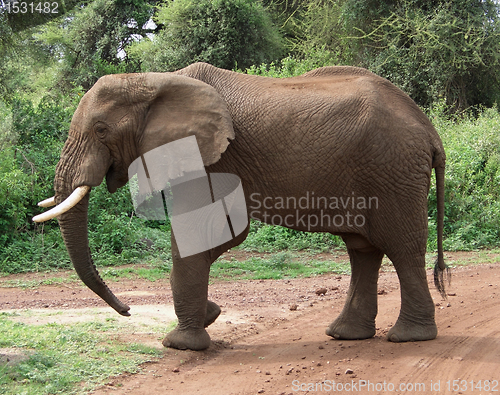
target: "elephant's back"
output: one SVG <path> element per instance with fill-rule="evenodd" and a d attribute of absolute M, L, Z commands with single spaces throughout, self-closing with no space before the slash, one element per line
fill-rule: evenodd
<path fill-rule="evenodd" d="M 350 66 L 326 66 L 324 67 L 318 68 L 305 73 L 297 77 L 291 77 L 294 78 L 304 78 L 327 77 L 336 77 L 361 76 L 365 75 L 372 76 L 378 76 L 365 68 Z"/>

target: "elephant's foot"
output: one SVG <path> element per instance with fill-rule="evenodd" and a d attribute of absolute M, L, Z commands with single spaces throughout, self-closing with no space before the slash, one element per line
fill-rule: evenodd
<path fill-rule="evenodd" d="M 326 334 L 336 339 L 353 340 L 365 339 L 373 337 L 376 331 L 374 320 L 362 321 L 359 319 L 347 319 L 342 313 L 335 321 L 330 324 L 326 331 Z"/>
<path fill-rule="evenodd" d="M 203 350 L 209 347 L 211 342 L 209 335 L 205 329 L 182 329 L 175 328 L 174 330 L 167 334 L 162 343 L 166 347 L 178 349 L 183 350 L 188 349 L 196 351 Z"/>
<path fill-rule="evenodd" d="M 409 322 L 404 322 L 399 318 L 395 325 L 391 328 L 387 335 L 387 340 L 394 342 L 420 341 L 436 339 L 437 334 L 437 326 L 433 320 L 426 324 L 417 323 Z"/>
<path fill-rule="evenodd" d="M 207 309 L 205 318 L 204 325 L 205 328 L 212 324 L 218 317 L 220 315 L 221 311 L 220 307 L 215 303 L 211 301 L 207 301 Z"/>

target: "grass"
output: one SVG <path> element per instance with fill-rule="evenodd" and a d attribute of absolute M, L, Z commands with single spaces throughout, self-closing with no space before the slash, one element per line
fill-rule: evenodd
<path fill-rule="evenodd" d="M 328 273 L 334 273 L 345 274 L 350 272 L 350 267 L 347 259 L 340 262 L 329 259 L 325 259 L 324 255 L 318 255 L 318 251 L 282 251 L 271 253 L 259 253 L 259 257 L 251 256 L 252 252 L 243 251 L 250 257 L 242 261 L 234 259 L 219 259 L 212 266 L 210 275 L 212 280 L 264 279 L 272 279 L 306 277 Z M 140 279 L 155 282 L 168 278 L 171 268 L 171 260 L 165 261 L 156 260 L 149 263 L 137 265 L 113 266 L 98 267 L 101 277 L 106 281 L 119 281 L 123 279 Z M 52 285 L 73 283 L 80 284 L 82 283 L 74 272 L 67 272 L 67 275 L 62 275 L 58 272 L 52 277 L 47 277 L 47 271 L 40 274 L 44 278 L 18 279 L 0 278 L 0 287 L 9 288 L 17 287 L 22 289 L 35 288 L 45 285 Z M 333 253 L 333 258 L 338 254 Z M 338 250 L 342 253 L 346 252 Z"/>
<path fill-rule="evenodd" d="M 344 274 L 350 274 L 350 265 L 347 257 L 339 261 L 338 254 L 346 254 L 345 250 L 330 251 L 331 259 L 327 255 L 313 250 L 305 251 L 282 251 L 271 253 L 256 253 L 260 256 L 252 256 L 253 252 L 243 251 L 248 257 L 243 260 L 219 258 L 212 266 L 210 274 L 211 281 L 218 280 L 275 279 L 307 277 L 329 273 Z M 112 266 L 99 267 L 99 272 L 105 281 L 115 281 L 139 279 L 153 282 L 167 279 L 171 269 L 171 260 L 165 261 L 156 260 L 149 263 L 140 265 Z M 0 287 L 28 289 L 46 285 L 57 285 L 73 283 L 81 285 L 81 281 L 73 271 L 66 275 L 61 275 L 58 271 L 54 277 L 50 277 L 50 271 L 48 276 L 44 272 L 44 278 L 24 279 L 19 279 L 0 278 Z M 492 263 L 500 263 L 500 249 L 470 251 L 463 256 L 455 252 L 444 252 L 452 257 L 445 260 L 451 266 Z M 433 268 L 437 253 L 429 252 L 426 256 L 426 268 Z M 382 264 L 382 271 L 394 271 L 391 261 L 385 257 Z M 241 248 L 235 250 L 242 252 Z"/>
<path fill-rule="evenodd" d="M 109 281 L 118 280 L 124 278 L 129 279 L 133 279 L 138 278 L 154 282 L 160 280 L 165 279 L 170 271 L 171 267 L 163 266 L 165 265 L 160 266 L 148 265 L 150 266 L 130 267 L 107 267 L 100 270 L 101 275 L 103 279 Z"/>
<path fill-rule="evenodd" d="M 20 313 L 9 314 L 0 313 L 0 348 L 8 348 L 16 357 L 17 362 L 0 363 L 0 393 L 16 395 L 22 394 L 31 395 L 84 393 L 116 376 L 125 372 L 134 373 L 140 370 L 140 364 L 161 357 L 163 350 L 136 343 L 125 343 L 119 340 L 122 336 L 124 328 L 116 319 L 95 320 L 73 324 L 57 324 L 31 325 L 18 321 Z"/>
<path fill-rule="evenodd" d="M 67 283 L 70 281 L 68 278 L 58 277 L 48 277 L 50 278 L 26 280 L 28 279 L 9 279 L 0 281 L 0 287 L 9 288 L 15 288 L 28 289 L 46 285 L 58 285 Z M 73 276 L 75 281 L 77 276 Z"/>
<path fill-rule="evenodd" d="M 212 265 L 211 272 L 211 278 L 221 280 L 256 279 L 279 279 L 288 278 L 307 277 L 329 273 L 333 273 L 346 274 L 350 272 L 350 266 L 348 261 L 337 262 L 330 260 L 319 259 L 306 253 L 293 253 L 285 251 L 271 254 L 267 257 L 251 257 L 243 261 L 239 261 L 233 258 L 229 260 L 225 259 L 217 261 Z"/>
<path fill-rule="evenodd" d="M 493 249 L 491 250 L 481 250 L 469 252 L 466 254 L 461 254 L 450 262 L 451 266 L 465 266 L 479 264 L 500 264 L 500 249 Z M 447 255 L 445 251 L 445 257 Z"/>

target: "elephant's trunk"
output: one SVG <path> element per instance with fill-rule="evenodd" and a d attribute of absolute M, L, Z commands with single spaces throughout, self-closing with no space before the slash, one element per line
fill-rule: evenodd
<path fill-rule="evenodd" d="M 81 280 L 93 291 L 98 295 L 120 314 L 126 316 L 130 315 L 128 306 L 117 299 L 101 278 L 93 262 L 90 252 L 88 240 L 88 234 L 87 219 L 89 195 L 88 192 L 77 205 L 67 212 L 58 217 L 62 236 L 71 260 L 76 271 Z"/>
<path fill-rule="evenodd" d="M 104 177 L 105 169 L 109 168 L 110 159 L 109 152 L 103 146 L 71 129 L 69 136 L 63 149 L 60 160 L 56 168 L 54 184 L 55 196 L 40 203 L 43 207 L 58 204 L 55 208 L 34 218 L 35 222 L 41 222 L 57 216 L 64 242 L 75 270 L 82 281 L 121 315 L 129 316 L 129 307 L 118 300 L 100 277 L 91 257 L 88 240 L 88 232 L 87 219 L 90 187 L 100 185 Z"/>

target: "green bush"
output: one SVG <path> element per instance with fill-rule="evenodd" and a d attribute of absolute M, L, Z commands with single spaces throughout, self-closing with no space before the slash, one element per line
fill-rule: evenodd
<path fill-rule="evenodd" d="M 204 61 L 221 68 L 232 69 L 236 66 L 244 68 L 278 59 L 283 53 L 283 45 L 280 33 L 259 1 L 253 0 L 178 0 L 166 2 L 159 6 L 155 22 L 164 28 L 152 39 L 146 38 L 139 42 L 128 47 L 127 52 L 132 58 L 140 60 L 144 71 L 174 71 L 195 62 Z"/>
<path fill-rule="evenodd" d="M 294 251 L 303 250 L 308 250 L 320 252 L 340 247 L 344 244 L 340 238 L 327 233 L 313 233 L 303 232 L 279 226 L 268 225 L 251 219 L 251 224 L 249 234 L 246 240 L 241 244 L 240 248 L 251 251 L 266 252 L 273 252 L 285 250 L 290 250 Z"/>
<path fill-rule="evenodd" d="M 26 206 L 27 202 L 31 202 L 31 177 L 23 172 L 17 165 L 15 158 L 15 150 L 11 148 L 3 150 L 0 156 L 0 248 L 5 247 L 9 241 L 13 239 L 26 224 L 26 220 L 27 210 Z"/>
<path fill-rule="evenodd" d="M 61 240 L 56 224 L 52 222 L 42 225 L 36 225 L 30 219 L 41 211 L 36 203 L 52 195 L 55 169 L 69 125 L 69 120 L 73 109 L 70 98 L 43 98 L 38 105 L 15 95 L 6 107 L 10 114 L 10 135 L 0 153 L 0 272 L 19 272 L 37 270 L 40 266 L 52 268 L 67 265 L 68 258 L 61 255 Z"/>
<path fill-rule="evenodd" d="M 338 64 L 338 59 L 330 52 L 323 49 L 311 49 L 305 58 L 301 58 L 294 56 L 287 56 L 279 61 L 268 64 L 253 65 L 246 69 L 244 72 L 251 75 L 257 75 L 276 78 L 285 78 L 297 76 L 319 67 L 328 66 L 332 66 Z"/>
<path fill-rule="evenodd" d="M 445 248 L 449 250 L 468 250 L 484 247 L 500 246 L 500 138 L 500 115 L 497 109 L 486 109 L 476 118 L 469 116 L 447 118 L 442 114 L 442 110 L 430 115 L 442 139 L 447 156 L 445 212 Z M 431 217 L 435 219 L 435 185 L 431 191 Z"/>
<path fill-rule="evenodd" d="M 36 227 L 31 221 L 31 217 L 39 213 L 37 202 L 53 195 L 53 182 L 56 164 L 69 126 L 68 122 L 72 109 L 60 98 L 55 99 L 45 98 L 36 106 L 26 99 L 16 97 L 9 104 L 8 109 L 11 114 L 10 125 L 10 136 L 0 154 L 0 246 L 4 246 L 23 232 L 36 231 Z"/>
<path fill-rule="evenodd" d="M 18 233 L 0 252 L 0 273 L 17 273 L 47 271 L 59 269 L 68 269 L 71 265 L 69 258 L 63 243 L 59 229 L 48 226 L 40 226 L 39 231 L 26 231 Z"/>
<path fill-rule="evenodd" d="M 68 133 L 70 120 L 75 109 L 74 103 L 68 102 L 67 98 L 45 96 L 36 106 L 27 98 L 15 97 L 10 104 L 13 116 L 12 122 L 12 126 L 17 136 L 17 146 L 23 146 L 30 145 L 39 148 L 45 148 L 50 140 L 55 140 L 64 141 Z"/>
<path fill-rule="evenodd" d="M 53 57 L 58 59 L 59 84 L 58 91 L 70 89 L 75 86 L 83 86 L 86 91 L 103 75 L 113 73 L 134 72 L 138 71 L 138 65 L 126 58 L 123 48 L 129 43 L 135 41 L 133 37 L 150 31 L 142 29 L 152 14 L 152 7 L 147 1 L 137 0 L 94 0 L 80 5 L 69 12 L 63 21 L 56 20 L 42 26 L 35 35 L 38 42 L 55 53 Z"/>
<path fill-rule="evenodd" d="M 12 112 L 10 107 L 4 101 L 0 99 L 0 150 L 6 147 L 12 143 L 13 136 L 12 135 Z"/>
<path fill-rule="evenodd" d="M 107 190 L 104 182 L 98 187 L 93 189 L 90 196 L 88 220 L 89 222 L 89 240 L 92 252 L 108 253 L 105 255 L 120 254 L 134 243 L 137 230 L 140 223 L 133 218 L 133 208 L 130 196 L 130 193 L 126 187 L 120 189 L 114 194 L 110 194 Z"/>
<path fill-rule="evenodd" d="M 450 112 L 461 111 L 471 106 L 482 105 L 489 107 L 500 100 L 500 17 L 498 2 L 491 0 L 477 1 L 457 0 L 453 1 L 441 0 L 426 2 L 419 0 L 341 0 L 327 0 L 319 1 L 310 0 L 301 2 L 276 1 L 278 10 L 288 17 L 283 22 L 292 55 L 307 59 L 309 51 L 320 48 L 332 53 L 338 64 L 365 67 L 390 80 L 405 91 L 421 106 L 428 107 L 438 100 L 444 98 L 448 104 Z"/>

